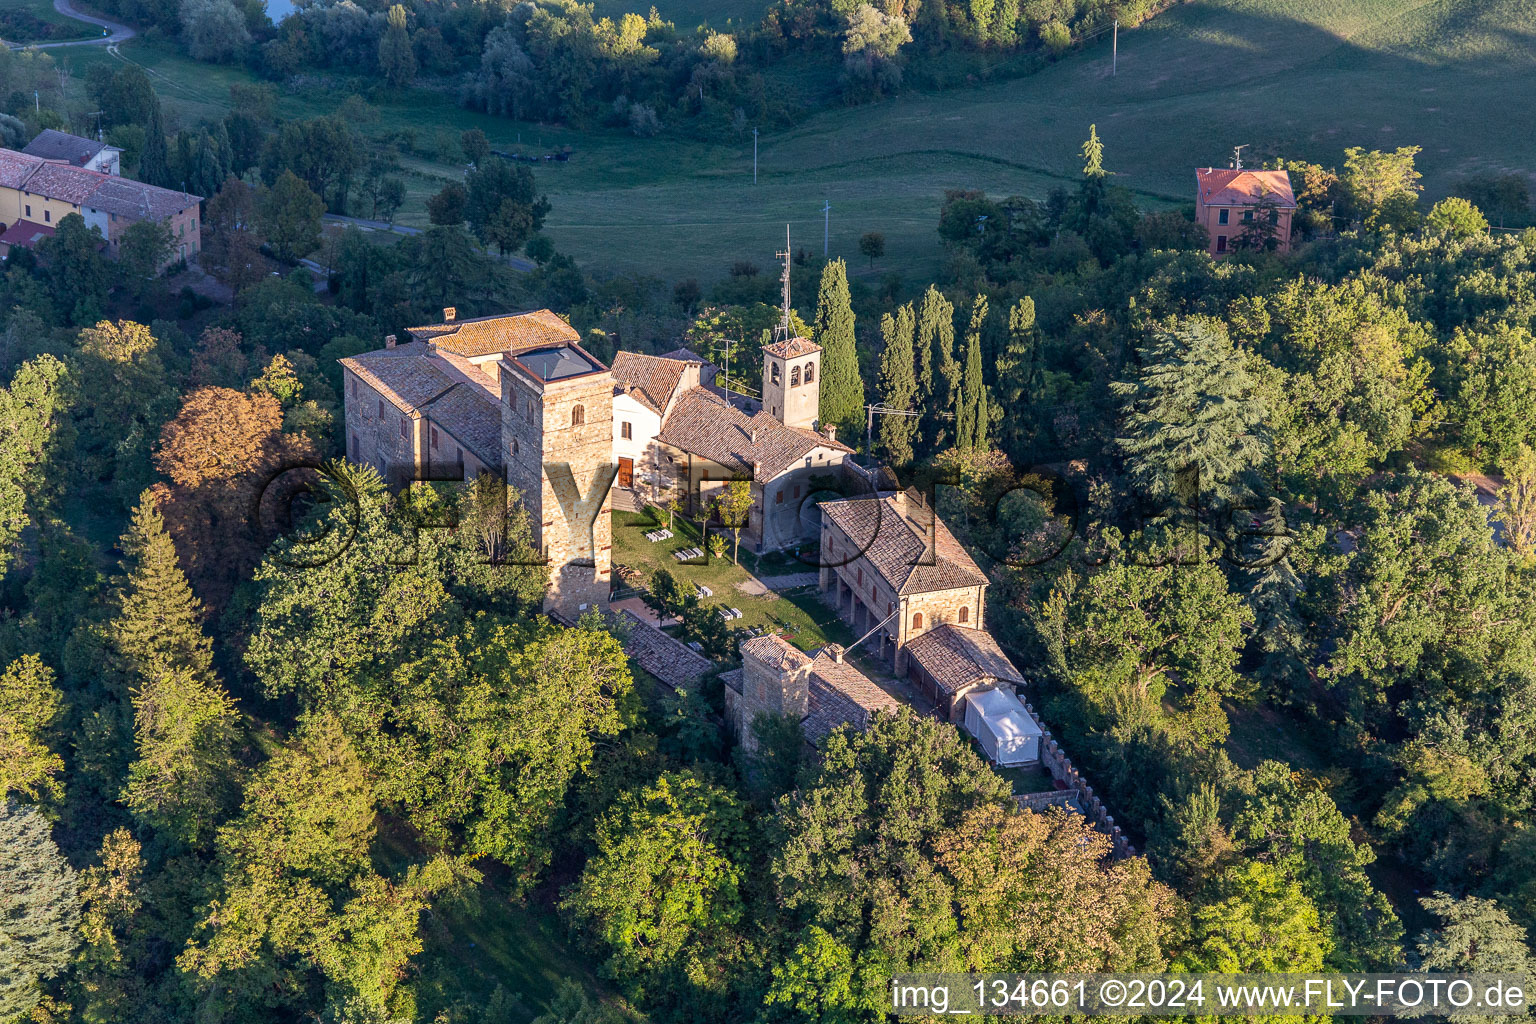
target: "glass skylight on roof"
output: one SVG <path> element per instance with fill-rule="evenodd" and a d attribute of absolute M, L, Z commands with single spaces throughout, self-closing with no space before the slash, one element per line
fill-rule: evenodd
<path fill-rule="evenodd" d="M 533 350 L 517 356 L 518 360 L 543 381 L 554 381 L 599 370 L 600 366 L 575 349 L 563 345 Z"/>

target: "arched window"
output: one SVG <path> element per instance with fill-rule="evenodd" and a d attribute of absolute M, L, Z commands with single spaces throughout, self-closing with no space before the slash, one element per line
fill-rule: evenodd
<path fill-rule="evenodd" d="M 810 363 L 805 365 L 804 379 L 804 383 L 809 384 L 814 382 L 815 378 L 815 363 Z"/>
<path fill-rule="evenodd" d="M 921 629 L 923 626 L 923 614 L 919 612 L 913 614 L 912 625 L 912 629 Z"/>
<path fill-rule="evenodd" d="M 511 409 L 515 411 L 517 408 L 517 399 L 515 389 L 508 387 L 508 402 Z"/>
<path fill-rule="evenodd" d="M 775 363 L 771 363 L 770 374 L 772 383 L 776 384 L 780 382 L 781 377 L 779 364 Z"/>
<path fill-rule="evenodd" d="M 958 612 L 958 623 L 968 623 L 968 608 L 964 607 L 961 607 Z"/>
<path fill-rule="evenodd" d="M 515 458 L 519 453 L 519 442 L 515 437 L 512 441 L 512 453 Z"/>
<path fill-rule="evenodd" d="M 579 404 L 572 407 L 571 416 L 571 426 L 579 426 L 584 424 L 584 406 Z"/>
<path fill-rule="evenodd" d="M 793 387 L 798 387 L 801 382 L 801 372 L 800 367 L 792 367 L 790 378 L 790 385 Z"/>

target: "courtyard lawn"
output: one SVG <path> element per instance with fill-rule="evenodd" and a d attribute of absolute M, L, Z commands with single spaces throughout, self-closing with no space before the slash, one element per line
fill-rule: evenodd
<path fill-rule="evenodd" d="M 994 765 L 993 769 L 997 774 L 1010 782 L 1015 794 L 1027 794 L 1051 791 L 1054 789 L 1054 781 L 1049 772 L 1039 765 L 1023 767 L 998 767 Z"/>
<path fill-rule="evenodd" d="M 701 604 L 738 608 L 744 616 L 729 623 L 734 627 L 762 626 L 784 635 L 797 646 L 808 651 L 830 642 L 847 645 L 855 639 L 850 628 L 820 599 L 816 586 L 754 596 L 737 590 L 737 585 L 753 579 L 745 567 L 732 564 L 729 554 L 723 559 L 709 555 L 706 565 L 685 564 L 672 557 L 672 552 L 700 545 L 697 528 L 679 516 L 672 521 L 674 537 L 653 544 L 643 535 L 666 525 L 664 516 L 654 521 L 649 514 L 615 511 L 613 515 L 613 563 L 636 569 L 647 582 L 656 569 L 667 569 L 681 584 L 703 584 L 715 591 L 711 597 L 701 598 Z M 774 559 L 763 569 L 767 574 L 806 570 L 804 565 Z"/>

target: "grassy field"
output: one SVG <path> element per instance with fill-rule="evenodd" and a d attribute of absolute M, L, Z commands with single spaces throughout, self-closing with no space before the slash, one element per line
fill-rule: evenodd
<path fill-rule="evenodd" d="M 766 0 L 659 0 L 654 4 L 663 19 L 673 22 L 682 31 L 703 24 L 719 29 L 729 24 L 750 24 L 759 21 L 767 5 Z M 632 11 L 645 15 L 647 4 L 630 0 L 595 0 L 594 4 L 597 15 L 615 18 Z"/>
<path fill-rule="evenodd" d="M 449 94 L 418 89 L 379 107 L 381 118 L 363 132 L 411 126 L 423 135 L 480 126 L 497 146 L 549 151 L 569 144 L 571 161 L 541 166 L 536 175 L 554 203 L 547 228 L 557 244 L 593 270 L 714 279 L 736 258 L 769 263 L 789 221 L 797 245 L 816 251 L 823 228 L 822 205 L 831 201 L 829 249 L 863 275 L 899 272 L 912 284 L 931 278 L 939 268 L 934 226 L 945 189 L 966 188 L 1039 197 L 1078 173 L 1077 148 L 1093 122 L 1106 143 L 1106 164 L 1149 205 L 1189 202 L 1194 166 L 1225 163 L 1234 144 L 1247 144 L 1249 161 L 1279 154 L 1341 165 L 1344 147 L 1419 145 L 1427 195 L 1437 197 L 1470 170 L 1536 168 L 1536 106 L 1510 100 L 1536 92 L 1536 5 L 1516 0 L 1192 0 L 1121 36 L 1118 75 L 1111 77 L 1108 42 L 1098 41 L 1027 78 L 932 94 L 915 93 L 876 105 L 826 110 L 787 130 L 763 132 L 758 185 L 751 184 L 751 133 L 710 143 L 662 136 L 643 140 L 613 129 L 584 132 L 507 121 L 460 109 Z M 122 52 L 152 70 L 177 122 L 218 114 L 240 70 L 196 64 L 161 45 L 134 40 Z M 462 168 L 414 159 L 402 224 L 425 222 L 424 199 Z M 284 117 L 331 110 L 346 90 L 329 85 L 281 100 Z M 857 254 L 857 238 L 867 230 L 886 234 L 888 255 L 870 271 Z M 740 14 L 751 4 L 710 5 L 694 0 L 661 13 L 681 22 L 706 10 Z M 67 57 L 78 74 L 90 61 L 113 59 L 100 52 Z"/>

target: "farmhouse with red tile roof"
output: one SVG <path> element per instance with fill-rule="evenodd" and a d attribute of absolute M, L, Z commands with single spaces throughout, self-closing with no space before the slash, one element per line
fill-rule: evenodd
<path fill-rule="evenodd" d="M 1262 244 L 1272 238 L 1277 251 L 1289 251 L 1292 219 L 1297 205 L 1287 171 L 1237 168 L 1204 168 L 1196 170 L 1196 221 L 1206 228 L 1210 239 L 1208 252 L 1218 257 L 1249 244 Z"/>

